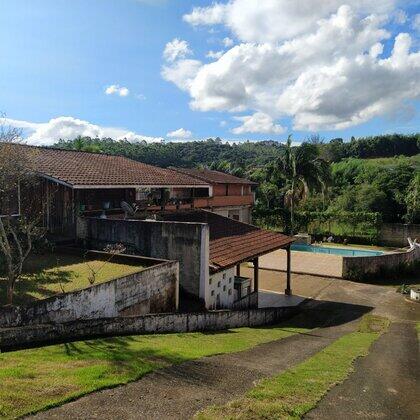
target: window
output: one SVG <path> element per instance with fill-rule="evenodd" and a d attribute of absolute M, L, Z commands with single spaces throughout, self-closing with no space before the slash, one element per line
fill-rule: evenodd
<path fill-rule="evenodd" d="M 213 289 L 211 292 L 211 296 L 214 296 L 215 293 Z"/>
<path fill-rule="evenodd" d="M 228 294 L 228 295 L 232 295 L 232 289 L 229 289 Z"/>
<path fill-rule="evenodd" d="M 226 273 L 224 273 L 223 276 L 223 280 L 227 279 L 226 278 Z"/>
<path fill-rule="evenodd" d="M 209 285 L 212 285 L 212 280 L 214 279 L 210 278 L 209 281 Z"/>
<path fill-rule="evenodd" d="M 226 285 L 223 286 L 223 291 L 226 291 Z"/>
<path fill-rule="evenodd" d="M 219 287 L 220 289 L 221 285 L 221 282 L 219 281 L 217 285 L 217 287 Z"/>
<path fill-rule="evenodd" d="M 232 283 L 232 277 L 229 278 L 229 283 Z"/>

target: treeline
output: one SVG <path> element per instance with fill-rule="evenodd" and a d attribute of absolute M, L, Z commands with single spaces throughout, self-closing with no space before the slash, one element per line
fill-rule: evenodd
<path fill-rule="evenodd" d="M 61 141 L 57 143 L 57 147 L 82 150 L 88 150 L 120 155 L 151 164 L 164 167 L 173 166 L 192 167 L 200 165 L 208 166 L 223 162 L 227 162 L 233 169 L 263 166 L 276 159 L 284 152 L 284 144 L 273 141 L 227 143 L 218 138 L 205 141 L 196 141 L 169 143 L 131 143 L 127 141 L 115 141 L 108 138 L 102 139 L 86 137 L 80 138 L 70 141 Z M 320 154 L 326 161 L 337 162 L 346 158 L 368 158 L 391 157 L 400 155 L 407 156 L 413 156 L 420 153 L 420 134 L 405 135 L 394 134 L 388 135 L 361 138 L 357 139 L 353 138 L 350 142 L 345 142 L 341 138 L 334 139 L 327 143 L 318 138 L 307 139 L 311 142 L 316 142 L 320 150 Z"/>
<path fill-rule="evenodd" d="M 265 141 L 257 143 L 246 142 L 239 144 L 229 144 L 218 138 L 204 141 L 196 141 L 168 143 L 131 143 L 127 141 L 115 141 L 109 138 L 102 139 L 86 137 L 80 138 L 70 141 L 60 141 L 54 146 L 62 148 L 99 152 L 123 156 L 146 163 L 162 167 L 176 166 L 183 167 L 209 166 L 216 162 L 229 162 L 233 168 L 245 168 L 251 166 L 262 166 L 275 159 L 280 155 L 283 148 L 283 144 L 272 141 Z"/>
<path fill-rule="evenodd" d="M 322 144 L 322 154 L 329 162 L 337 162 L 346 158 L 358 158 L 362 159 L 399 156 L 413 156 L 420 153 L 420 134 L 406 135 L 393 134 L 386 135 L 367 137 L 356 139 L 353 136 L 350 142 L 346 142 L 341 138 L 332 139 L 329 143 Z"/>

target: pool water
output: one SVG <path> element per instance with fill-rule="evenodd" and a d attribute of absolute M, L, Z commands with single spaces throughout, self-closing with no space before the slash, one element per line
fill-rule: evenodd
<path fill-rule="evenodd" d="M 316 253 L 330 254 L 334 255 L 355 257 L 366 256 L 378 256 L 384 253 L 380 251 L 362 250 L 350 248 L 345 248 L 325 247 L 316 245 L 298 244 L 293 244 L 290 248 L 294 251 L 300 251 Z"/>

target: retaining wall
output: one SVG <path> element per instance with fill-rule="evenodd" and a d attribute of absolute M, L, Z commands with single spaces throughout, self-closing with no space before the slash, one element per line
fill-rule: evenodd
<path fill-rule="evenodd" d="M 146 259 L 140 257 L 119 255 L 114 257 L 113 262 L 122 262 L 141 265 L 154 265 L 129 275 L 118 278 L 80 290 L 58 295 L 23 306 L 0 309 L 0 328 L 47 323 L 60 323 L 83 319 L 92 319 L 130 315 L 176 311 L 178 307 L 179 269 L 178 262 Z M 90 252 L 88 256 L 98 258 L 105 254 L 100 252 Z"/>
<path fill-rule="evenodd" d="M 420 246 L 406 252 L 388 253 L 382 255 L 376 256 L 350 257 L 343 257 L 343 278 L 360 280 L 366 277 L 373 277 L 390 273 L 394 273 L 399 270 L 401 271 L 413 269 L 420 261 Z"/>
<path fill-rule="evenodd" d="M 384 223 L 381 227 L 379 235 L 378 242 L 382 244 L 387 246 L 404 247 L 408 246 L 408 238 L 412 238 L 413 240 L 416 238 L 420 241 L 420 224 L 398 224 Z"/>
<path fill-rule="evenodd" d="M 165 333 L 175 333 L 201 331 L 220 331 L 232 328 L 245 327 L 253 327 L 274 324 L 287 319 L 295 315 L 300 311 L 300 306 L 294 307 L 243 310 L 237 311 L 215 311 L 199 313 L 179 314 L 166 314 L 98 319 L 88 321 L 84 320 L 60 324 L 50 324 L 0 330 L 0 351 L 12 350 L 59 342 L 64 342 L 97 337 Z"/>

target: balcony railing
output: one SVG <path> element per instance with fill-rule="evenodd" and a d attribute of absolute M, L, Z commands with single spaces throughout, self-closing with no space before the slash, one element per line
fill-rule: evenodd
<path fill-rule="evenodd" d="M 228 206 L 251 205 L 254 203 L 254 195 L 246 195 L 244 196 L 220 196 L 201 198 L 194 198 L 194 207 L 197 208 L 220 207 Z"/>

